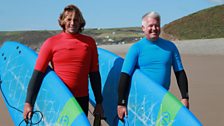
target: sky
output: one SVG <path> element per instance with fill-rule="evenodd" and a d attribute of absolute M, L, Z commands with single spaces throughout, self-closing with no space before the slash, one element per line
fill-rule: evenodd
<path fill-rule="evenodd" d="M 161 26 L 162 26 L 180 18 L 203 9 L 209 8 L 217 5 L 224 4 L 224 0 L 0 0 L 0 31 L 13 31 L 36 30 L 59 30 L 61 29 L 58 24 L 58 20 L 59 14 L 63 11 L 64 7 L 70 4 L 73 4 L 79 7 L 86 21 L 86 25 L 85 28 L 108 28 L 131 27 L 141 27 L 141 16 L 150 11 L 154 11 L 158 12 L 161 16 Z"/>

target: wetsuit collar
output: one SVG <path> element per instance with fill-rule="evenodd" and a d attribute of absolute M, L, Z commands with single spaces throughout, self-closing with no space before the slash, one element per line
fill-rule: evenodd
<path fill-rule="evenodd" d="M 72 38 L 80 36 L 80 34 L 79 33 L 75 34 L 65 33 L 67 32 L 63 32 L 61 33 L 64 37 L 68 38 Z"/>
<path fill-rule="evenodd" d="M 159 37 L 156 41 L 152 41 L 148 39 L 145 37 L 142 39 L 146 39 L 144 40 L 151 44 L 155 44 L 159 42 L 158 41 L 161 39 Z"/>

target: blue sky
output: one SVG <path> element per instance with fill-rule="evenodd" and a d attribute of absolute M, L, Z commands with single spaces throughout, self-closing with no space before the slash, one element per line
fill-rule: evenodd
<path fill-rule="evenodd" d="M 56 0 L 0 0 L 0 31 L 10 31 L 33 30 L 59 30 L 60 28 L 57 21 L 59 15 L 62 11 L 65 6 L 69 4 L 75 4 L 80 8 L 87 23 L 86 28 L 109 28 L 141 26 L 141 18 L 146 12 L 151 11 L 155 11 L 159 12 L 162 18 L 161 24 L 163 25 L 185 16 L 203 9 L 207 8 L 221 4 L 224 4 L 224 0 Z"/>

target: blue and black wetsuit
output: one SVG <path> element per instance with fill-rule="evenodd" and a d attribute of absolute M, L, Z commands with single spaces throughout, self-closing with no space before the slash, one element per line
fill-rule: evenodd
<path fill-rule="evenodd" d="M 177 78 L 178 76 L 177 81 L 179 86 L 181 90 L 181 94 L 185 94 L 181 96 L 183 97 L 188 97 L 187 92 L 187 80 L 186 75 L 184 71 L 180 56 L 180 55 L 176 46 L 171 42 L 167 40 L 160 38 L 157 40 L 153 42 L 147 39 L 148 38 L 144 38 L 139 41 L 130 47 L 130 48 L 126 55 L 123 65 L 121 73 L 119 88 L 119 99 L 118 104 L 126 104 L 127 96 L 129 91 L 126 90 L 130 88 L 130 77 L 133 73 L 136 68 L 139 69 L 151 79 L 162 86 L 166 89 L 169 90 L 170 84 L 171 72 L 171 68 L 172 66 Z"/>

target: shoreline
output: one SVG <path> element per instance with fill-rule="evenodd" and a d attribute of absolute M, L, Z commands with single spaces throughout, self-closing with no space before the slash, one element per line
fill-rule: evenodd
<path fill-rule="evenodd" d="M 197 56 L 204 55 L 224 55 L 224 38 L 219 38 L 215 39 L 205 39 L 191 40 L 173 41 L 173 42 L 177 47 L 181 55 L 199 55 Z M 133 43 L 131 44 L 127 44 L 109 45 L 99 45 L 98 47 L 108 50 L 112 52 L 121 56 L 122 56 L 126 53 L 128 49 Z"/>

